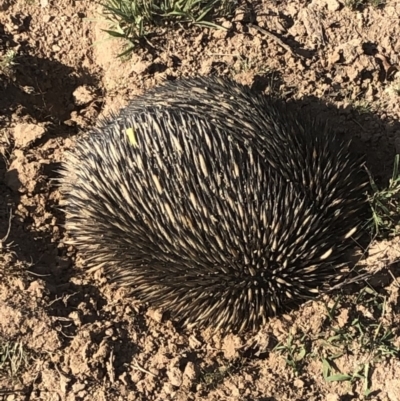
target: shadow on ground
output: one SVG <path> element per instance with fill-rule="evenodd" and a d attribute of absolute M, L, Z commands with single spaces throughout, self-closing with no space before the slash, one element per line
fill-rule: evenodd
<path fill-rule="evenodd" d="M 15 51 L 16 55 L 12 60 L 13 65 L 0 67 L 0 109 L 2 113 L 0 120 L 0 128 L 5 126 L 11 122 L 12 118 L 18 118 L 24 122 L 31 120 L 36 123 L 52 123 L 59 132 L 69 128 L 62 124 L 69 119 L 72 111 L 80 112 L 80 107 L 75 104 L 73 97 L 73 93 L 78 86 L 86 85 L 96 89 L 96 95 L 100 98 L 99 82 L 98 78 L 89 73 L 87 69 L 83 67 L 76 69 L 55 60 L 30 55 L 31 51 L 28 44 L 24 42 L 15 43 L 12 36 L 6 32 L 4 26 L 0 23 L 0 49 L 4 55 L 7 51 Z M 101 107 L 101 101 L 97 101 L 99 107 Z M 29 17 L 24 23 L 29 24 Z"/>

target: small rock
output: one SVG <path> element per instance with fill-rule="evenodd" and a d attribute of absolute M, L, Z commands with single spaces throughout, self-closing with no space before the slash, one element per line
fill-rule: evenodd
<path fill-rule="evenodd" d="M 42 137 L 46 131 L 44 127 L 39 125 L 31 124 L 18 124 L 14 129 L 13 135 L 16 148 L 26 148 L 38 139 Z"/>
<path fill-rule="evenodd" d="M 109 328 L 105 330 L 105 335 L 108 337 L 112 337 L 114 335 L 114 331 L 113 328 Z"/>
<path fill-rule="evenodd" d="M 336 0 L 326 0 L 327 9 L 330 11 L 337 11 L 339 10 L 341 6 L 339 2 Z"/>
<path fill-rule="evenodd" d="M 86 385 L 85 384 L 81 382 L 77 382 L 72 385 L 72 390 L 75 394 L 76 393 L 85 389 Z"/>
<path fill-rule="evenodd" d="M 33 281 L 29 286 L 28 291 L 38 298 L 42 298 L 44 294 L 45 290 L 45 286 L 42 281 L 36 280 L 37 281 Z"/>
<path fill-rule="evenodd" d="M 304 388 L 304 384 L 305 384 L 303 380 L 297 378 L 297 379 L 294 380 L 294 386 L 297 388 Z"/>
<path fill-rule="evenodd" d="M 47 6 L 48 6 L 49 3 L 48 0 L 40 0 L 41 7 L 43 8 Z"/>

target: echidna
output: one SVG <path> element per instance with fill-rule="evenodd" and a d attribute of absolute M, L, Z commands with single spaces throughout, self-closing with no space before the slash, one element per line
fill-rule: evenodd
<path fill-rule="evenodd" d="M 338 139 L 326 126 L 302 115 L 287 110 L 283 103 L 228 80 L 202 77 L 177 81 L 158 87 L 135 99 L 118 115 L 112 116 L 79 141 L 65 161 L 62 180 L 66 211 L 66 228 L 73 244 L 84 254 L 87 266 L 93 269 L 103 267 L 111 279 L 131 288 L 133 296 L 167 310 L 187 326 L 209 326 L 238 332 L 248 329 L 256 329 L 270 316 L 291 304 L 316 296 L 321 289 L 342 279 L 347 265 L 342 259 L 343 251 L 352 246 L 360 235 L 360 225 L 368 210 L 364 192 L 368 181 L 359 161 L 350 152 L 347 145 Z"/>

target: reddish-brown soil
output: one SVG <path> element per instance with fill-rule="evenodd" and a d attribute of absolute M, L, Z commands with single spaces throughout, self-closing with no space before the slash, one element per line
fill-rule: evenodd
<path fill-rule="evenodd" d="M 165 80 L 185 76 L 216 74 L 231 77 L 260 91 L 274 90 L 297 107 L 312 111 L 328 119 L 341 135 L 352 138 L 354 151 L 366 155 L 368 166 L 378 182 L 385 184 L 391 173 L 395 154 L 400 152 L 400 26 L 400 1 L 388 0 L 380 8 L 368 4 L 357 12 L 346 6 L 342 0 L 249 1 L 247 7 L 238 9 L 230 21 L 221 21 L 228 31 L 193 28 L 166 28 L 153 41 L 154 48 L 138 50 L 127 62 L 116 58 L 120 48 L 117 41 L 107 41 L 97 6 L 90 0 L 0 0 L 0 57 L 10 50 L 16 51 L 15 66 L 0 72 L 0 161 L 0 238 L 8 233 L 10 211 L 12 215 L 9 235 L 0 245 L 0 400 L 14 401 L 87 400 L 99 401 L 136 400 L 150 401 L 154 400 L 336 401 L 363 400 L 366 388 L 371 391 L 370 400 L 400 401 L 400 363 L 397 357 L 378 355 L 363 345 L 361 336 L 353 333 L 355 318 L 367 318 L 366 327 L 379 324 L 393 331 L 392 349 L 400 348 L 399 241 L 395 239 L 375 244 L 365 264 L 376 273 L 370 285 L 380 294 L 373 299 L 385 299 L 385 310 L 377 315 L 348 291 L 341 300 L 332 322 L 322 301 L 310 302 L 295 311 L 273 319 L 256 335 L 222 337 L 207 331 L 183 331 L 159 313 L 136 301 L 125 297 L 124 292 L 108 284 L 101 274 L 87 275 L 80 267 L 74 250 L 64 244 L 63 215 L 59 210 L 60 195 L 55 180 L 66 150 L 72 148 L 77 135 L 95 124 L 99 116 L 120 108 L 132 97 Z M 328 353 L 323 341 L 334 334 L 333 328 L 353 334 L 351 344 L 335 362 L 334 374 L 358 375 L 351 381 L 325 381 L 322 357 Z M 10 364 L 13 356 L 1 351 L 8 344 L 21 344 L 25 361 L 13 375 Z M 292 335 L 296 348 L 292 348 L 298 360 L 304 344 L 305 356 L 292 366 L 290 353 L 273 350 L 278 343 L 286 344 Z M 251 22 L 271 32 L 287 46 L 249 26 Z M 331 307 L 338 294 L 324 299 Z"/>

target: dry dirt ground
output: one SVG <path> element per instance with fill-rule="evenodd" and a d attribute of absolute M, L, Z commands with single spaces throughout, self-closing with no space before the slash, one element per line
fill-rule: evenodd
<path fill-rule="evenodd" d="M 217 74 L 231 77 L 260 91 L 275 91 L 294 105 L 328 118 L 342 136 L 352 138 L 354 150 L 366 156 L 369 168 L 378 182 L 385 184 L 391 173 L 395 154 L 400 150 L 400 0 L 388 0 L 379 7 L 366 1 L 356 11 L 339 0 L 251 0 L 236 10 L 233 19 L 221 22 L 229 31 L 177 27 L 165 28 L 152 41 L 154 48 L 139 50 L 125 63 L 115 57 L 120 50 L 118 42 L 105 40 L 97 7 L 92 0 L 0 0 L 0 57 L 15 51 L 15 66 L 3 66 L 0 76 L 0 181 L 0 237 L 6 236 L 12 211 L 9 236 L 2 241 L 0 252 L 0 400 L 108 400 L 243 400 L 247 401 L 312 400 L 344 401 L 366 399 L 400 401 L 400 366 L 398 350 L 400 346 L 399 241 L 395 239 L 374 244 L 366 263 L 377 273 L 369 284 L 304 305 L 297 310 L 271 320 L 259 333 L 225 337 L 205 331 L 183 331 L 161 313 L 124 296 L 123 292 L 106 283 L 104 276 L 84 274 L 75 250 L 64 245 L 63 215 L 59 210 L 60 195 L 54 180 L 66 149 L 72 148 L 77 135 L 94 124 L 99 115 L 119 108 L 135 95 L 165 80 L 200 74 Z M 249 27 L 250 22 L 273 33 L 275 38 Z"/>

